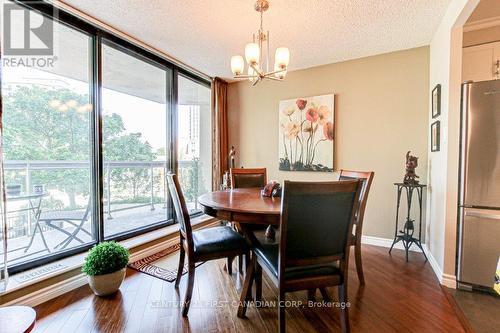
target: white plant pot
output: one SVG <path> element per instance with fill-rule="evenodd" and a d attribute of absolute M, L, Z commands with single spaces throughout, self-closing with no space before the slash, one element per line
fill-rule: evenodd
<path fill-rule="evenodd" d="M 86 276 L 90 287 L 96 295 L 100 296 L 104 296 L 112 294 L 119 290 L 119 288 L 125 277 L 126 267 L 120 270 L 113 273 L 106 274 L 102 275 L 90 276 Z"/>

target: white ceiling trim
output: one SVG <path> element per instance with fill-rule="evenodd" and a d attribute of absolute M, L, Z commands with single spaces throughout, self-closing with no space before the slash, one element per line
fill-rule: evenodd
<path fill-rule="evenodd" d="M 133 37 L 128 34 L 113 27 L 81 11 L 74 7 L 58 0 L 46 0 L 47 2 L 52 4 L 59 9 L 68 12 L 89 23 L 105 31 L 115 35 L 129 42 L 147 50 L 152 53 L 173 63 L 178 66 L 207 80 L 211 81 L 212 77 L 205 73 L 160 50 Z"/>
<path fill-rule="evenodd" d="M 497 17 L 493 17 L 476 21 L 471 22 L 464 25 L 463 31 L 466 32 L 474 31 L 493 27 L 500 26 L 500 16 L 495 16 Z"/>

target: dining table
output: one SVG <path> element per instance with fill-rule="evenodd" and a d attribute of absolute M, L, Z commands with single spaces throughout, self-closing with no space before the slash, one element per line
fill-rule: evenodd
<path fill-rule="evenodd" d="M 238 223 L 244 231 L 251 225 L 267 225 L 266 238 L 274 239 L 274 228 L 280 225 L 281 201 L 281 197 L 271 197 L 261 196 L 261 188 L 239 188 L 237 189 L 232 189 L 215 191 L 204 194 L 198 198 L 198 202 L 203 208 L 204 213 L 210 216 L 220 219 Z"/>
<path fill-rule="evenodd" d="M 281 209 L 281 198 L 262 196 L 260 188 L 239 188 L 210 192 L 202 195 L 198 198 L 198 202 L 203 208 L 204 213 L 210 216 L 220 219 L 236 223 L 238 229 L 250 243 L 256 242 L 257 239 L 253 231 L 260 226 L 267 226 L 263 241 L 267 243 L 277 243 L 275 236 L 275 228 L 280 225 Z M 261 301 L 261 285 L 256 284 L 255 293 L 255 301 Z"/>

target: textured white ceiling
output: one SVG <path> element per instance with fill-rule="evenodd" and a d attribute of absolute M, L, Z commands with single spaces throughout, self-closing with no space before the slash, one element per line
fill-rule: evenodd
<path fill-rule="evenodd" d="M 449 0 L 270 0 L 270 8 L 264 15 L 264 29 L 270 30 L 272 60 L 276 46 L 288 46 L 291 53 L 290 70 L 300 69 L 404 49 L 428 45 L 444 14 Z M 258 27 L 259 17 L 253 8 L 254 0 L 63 0 L 68 4 L 160 50 L 211 76 L 231 77 L 230 66 L 230 55 L 243 54 L 244 47 Z"/>

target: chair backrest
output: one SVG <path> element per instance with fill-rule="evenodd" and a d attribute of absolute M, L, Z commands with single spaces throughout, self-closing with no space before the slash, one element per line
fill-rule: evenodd
<path fill-rule="evenodd" d="M 262 188 L 266 185 L 267 181 L 266 168 L 230 168 L 231 180 L 231 184 L 233 189 L 238 188 L 255 188 L 257 187 Z"/>
<path fill-rule="evenodd" d="M 355 221 L 356 227 L 356 235 L 361 236 L 362 228 L 366 206 L 370 189 L 374 176 L 374 171 L 367 172 L 346 170 L 341 169 L 339 180 L 361 180 L 362 184 L 359 207 L 356 213 L 356 217 Z"/>
<path fill-rule="evenodd" d="M 167 177 L 169 192 L 171 196 L 175 212 L 182 236 L 188 241 L 188 244 L 192 244 L 192 230 L 189 213 L 186 204 L 184 196 L 178 179 L 177 175 L 168 172 Z"/>
<path fill-rule="evenodd" d="M 346 264 L 341 262 L 348 259 L 349 248 L 355 213 L 359 203 L 359 195 L 361 186 L 358 180 L 351 181 L 319 182 L 297 182 L 285 181 L 283 189 L 280 236 L 280 277 L 286 268 L 296 266 L 303 266 L 326 263 L 331 263 L 340 260 L 342 269 Z"/>

